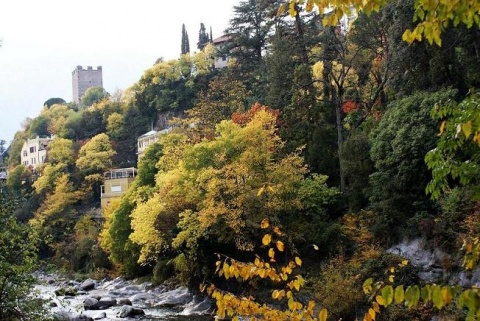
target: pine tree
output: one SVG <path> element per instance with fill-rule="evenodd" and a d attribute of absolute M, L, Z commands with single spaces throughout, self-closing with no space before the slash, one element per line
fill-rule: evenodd
<path fill-rule="evenodd" d="M 181 54 L 186 54 L 190 52 L 189 41 L 188 34 L 185 27 L 185 24 L 182 24 L 182 31 L 181 50 Z"/>
<path fill-rule="evenodd" d="M 205 25 L 202 23 L 201 22 L 200 26 L 198 43 L 197 44 L 197 48 L 200 50 L 202 50 L 209 41 L 209 37 L 206 31 Z"/>

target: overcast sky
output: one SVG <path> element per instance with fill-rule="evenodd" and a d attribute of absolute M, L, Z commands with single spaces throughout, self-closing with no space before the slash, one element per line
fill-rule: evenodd
<path fill-rule="evenodd" d="M 232 16 L 233 6 L 238 4 L 241 0 L 83 0 L 79 1 L 67 0 L 1 0 L 0 5 L 0 37 L 2 44 L 0 51 L 0 139 L 11 141 L 15 132 L 21 129 L 21 124 L 27 117 L 34 118 L 39 115 L 45 100 L 54 97 L 60 97 L 68 102 L 72 101 L 72 87 L 71 74 L 77 65 L 88 66 L 102 66 L 104 88 L 111 93 L 119 89 L 126 89 L 140 79 L 144 70 L 150 67 L 158 58 L 173 59 L 179 56 L 181 45 L 181 29 L 184 22 L 189 35 L 191 52 L 195 50 L 201 21 L 206 25 L 207 31 L 212 26 L 214 38 L 220 36 L 227 26 Z"/>

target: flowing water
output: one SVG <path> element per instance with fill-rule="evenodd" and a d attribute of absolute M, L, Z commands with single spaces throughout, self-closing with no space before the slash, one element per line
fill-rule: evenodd
<path fill-rule="evenodd" d="M 215 320 L 211 314 L 211 299 L 196 296 L 183 287 L 168 290 L 164 287 L 153 287 L 148 283 L 138 284 L 118 278 L 110 281 L 95 281 L 95 288 L 88 291 L 82 291 L 80 282 L 61 280 L 57 277 L 47 276 L 42 276 L 36 288 L 40 295 L 52 304 L 51 311 L 66 321 L 82 315 L 90 317 L 96 320 L 123 320 L 127 321 L 136 320 L 205 321 Z M 112 300 L 119 302 L 127 300 L 132 306 L 143 310 L 145 315 L 123 318 L 117 317 L 122 307 L 121 303 L 102 310 L 93 310 L 85 309 L 85 299 L 94 298 L 102 300 Z M 55 294 L 55 290 L 73 288 L 78 289 L 78 294 L 73 296 Z"/>

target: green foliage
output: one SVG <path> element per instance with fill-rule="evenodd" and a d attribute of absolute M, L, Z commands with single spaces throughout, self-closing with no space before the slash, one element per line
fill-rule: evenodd
<path fill-rule="evenodd" d="M 466 186 L 472 189 L 474 199 L 480 199 L 480 174 L 478 169 L 480 165 L 480 93 L 474 92 L 459 104 L 453 102 L 445 103 L 436 105 L 432 112 L 432 117 L 442 120 L 439 133 L 440 139 L 436 147 L 427 153 L 425 160 L 428 168 L 432 170 L 432 179 L 426 187 L 427 193 L 431 194 L 432 198 L 436 199 L 443 193 L 448 191 L 453 182 L 462 186 Z"/>
<path fill-rule="evenodd" d="M 110 267 L 106 253 L 102 251 L 101 247 L 98 244 L 98 240 L 101 223 L 94 221 L 91 214 L 86 214 L 77 220 L 73 229 L 72 234 L 67 237 L 66 240 L 55 245 L 55 252 L 54 261 L 56 261 L 57 266 L 61 267 L 64 271 L 73 272 L 79 272 L 86 273 L 93 272 Z"/>
<path fill-rule="evenodd" d="M 398 234 L 400 228 L 405 227 L 405 223 L 409 218 L 422 211 L 431 211 L 431 206 L 423 191 L 430 180 L 430 173 L 424 163 L 424 155 L 436 145 L 438 139 L 437 134 L 437 123 L 430 118 L 430 112 L 434 105 L 451 99 L 455 92 L 450 90 L 433 93 L 418 93 L 410 97 L 395 101 L 390 104 L 387 111 L 375 129 L 371 132 L 371 157 L 375 165 L 376 171 L 370 176 L 371 192 L 371 206 L 376 212 L 381 213 L 376 228 L 379 233 L 386 232 L 385 239 L 391 238 Z"/>
<path fill-rule="evenodd" d="M 349 137 L 343 144 L 340 155 L 346 180 L 346 197 L 348 201 L 349 210 L 352 212 L 356 212 L 367 207 L 368 203 L 368 199 L 366 195 L 366 189 L 368 185 L 368 181 L 369 175 L 373 173 L 374 169 L 372 161 L 370 158 L 370 143 L 366 134 L 360 130 L 356 130 L 351 132 Z"/>
<path fill-rule="evenodd" d="M 33 294 L 34 279 L 31 274 L 36 267 L 37 257 L 36 253 L 37 249 L 36 246 L 38 239 L 29 227 L 25 225 L 19 224 L 11 214 L 19 205 L 20 199 L 5 189 L 0 190 L 0 319 L 5 321 L 28 320 L 47 320 L 49 316 L 42 306 L 43 302 Z"/>
<path fill-rule="evenodd" d="M 43 106 L 44 106 L 48 108 L 56 104 L 66 104 L 66 101 L 64 99 L 60 98 L 54 98 L 52 97 L 44 102 Z"/>
<path fill-rule="evenodd" d="M 102 87 L 91 87 L 86 90 L 84 94 L 81 98 L 81 105 L 84 107 L 88 107 L 93 105 L 109 97 L 109 93 Z"/>
<path fill-rule="evenodd" d="M 198 42 L 197 43 L 197 47 L 200 51 L 201 50 L 208 44 L 210 40 L 205 27 L 204 23 L 201 23 L 200 25 Z"/>
<path fill-rule="evenodd" d="M 185 24 L 182 24 L 182 29 L 181 48 L 181 54 L 184 55 L 190 53 L 190 47 L 188 34 L 185 27 Z"/>

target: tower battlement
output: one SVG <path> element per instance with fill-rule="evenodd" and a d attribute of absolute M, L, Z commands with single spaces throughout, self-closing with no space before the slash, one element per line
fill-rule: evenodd
<path fill-rule="evenodd" d="M 103 81 L 102 66 L 98 66 L 94 70 L 92 66 L 88 66 L 85 68 L 79 65 L 72 71 L 72 83 L 73 101 L 78 104 L 81 104 L 81 98 L 84 94 L 88 88 L 95 87 L 103 87 Z"/>

